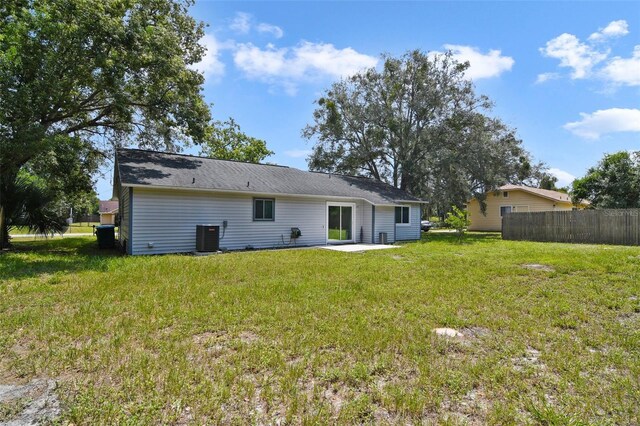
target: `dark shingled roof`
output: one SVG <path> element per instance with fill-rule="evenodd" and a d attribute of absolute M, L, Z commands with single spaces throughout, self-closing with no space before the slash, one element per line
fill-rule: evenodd
<path fill-rule="evenodd" d="M 191 189 L 201 189 L 257 194 L 281 194 L 355 198 L 366 200 L 376 205 L 393 204 L 422 201 L 399 189 L 373 179 L 349 176 L 303 171 L 292 167 L 249 163 L 134 149 L 119 149 L 116 153 L 117 166 L 120 181 L 123 186 L 136 185 Z"/>
<path fill-rule="evenodd" d="M 115 211 L 119 209 L 119 202 L 116 200 L 100 200 L 99 203 L 99 212 L 102 213 L 109 213 Z"/>

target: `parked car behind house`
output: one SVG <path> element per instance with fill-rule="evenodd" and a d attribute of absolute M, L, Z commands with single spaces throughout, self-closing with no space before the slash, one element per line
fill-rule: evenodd
<path fill-rule="evenodd" d="M 422 220 L 421 223 L 421 230 L 425 232 L 427 232 L 433 227 L 433 223 L 428 220 Z"/>

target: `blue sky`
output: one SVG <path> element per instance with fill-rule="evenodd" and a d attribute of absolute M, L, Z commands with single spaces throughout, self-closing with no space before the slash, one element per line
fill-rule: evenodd
<path fill-rule="evenodd" d="M 301 129 L 312 121 L 313 103 L 332 82 L 366 67 L 381 65 L 380 54 L 400 55 L 408 50 L 439 51 L 452 50 L 460 60 L 470 60 L 468 75 L 474 82 L 477 92 L 488 95 L 495 103 L 494 114 L 516 129 L 526 148 L 536 160 L 545 162 L 565 186 L 575 177 L 580 177 L 606 153 L 622 150 L 640 150 L 640 2 L 423 2 L 347 2 L 271 1 L 245 2 L 196 1 L 191 14 L 208 25 L 203 43 L 208 49 L 207 55 L 197 67 L 205 76 L 204 94 L 216 119 L 234 118 L 246 133 L 265 140 L 275 154 L 266 161 L 306 169 L 305 158 L 313 144 L 301 138 Z M 111 169 L 97 182 L 100 199 L 111 198 Z M 186 151 L 197 155 L 197 147 Z"/>

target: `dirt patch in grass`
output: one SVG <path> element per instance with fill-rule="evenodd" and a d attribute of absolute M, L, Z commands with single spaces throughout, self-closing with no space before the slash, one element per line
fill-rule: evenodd
<path fill-rule="evenodd" d="M 201 348 L 204 352 L 214 356 L 220 356 L 236 352 L 236 351 L 232 344 L 232 337 L 225 331 L 207 331 L 193 336 L 193 341 L 197 347 Z"/>
<path fill-rule="evenodd" d="M 444 412 L 440 419 L 446 422 L 461 423 L 467 425 L 482 425 L 486 424 L 487 415 L 491 407 L 491 402 L 487 397 L 482 389 L 472 389 L 458 400 L 453 402 L 446 398 L 441 407 Z"/>
<path fill-rule="evenodd" d="M 394 260 L 407 263 L 414 263 L 414 260 L 401 255 L 393 255 L 390 257 Z"/>
<path fill-rule="evenodd" d="M 227 340 L 227 331 L 207 331 L 199 334 L 193 335 L 193 340 L 195 344 L 202 345 L 206 345 L 212 342 L 222 340 Z"/>
<path fill-rule="evenodd" d="M 241 342 L 247 344 L 251 344 L 258 341 L 260 337 L 256 334 L 250 331 L 244 331 L 239 334 L 239 338 Z"/>
<path fill-rule="evenodd" d="M 529 264 L 523 264 L 520 266 L 526 269 L 542 271 L 547 272 L 555 272 L 555 269 L 551 266 L 542 264 L 533 263 Z"/>
<path fill-rule="evenodd" d="M 640 312 L 631 312 L 633 313 L 628 313 L 618 316 L 618 319 L 619 323 L 625 326 L 633 327 L 640 326 Z"/>
<path fill-rule="evenodd" d="M 511 359 L 513 366 L 515 370 L 520 372 L 525 370 L 531 368 L 538 370 L 542 370 L 546 369 L 546 365 L 538 360 L 541 354 L 540 351 L 530 347 L 528 347 L 525 351 L 524 355 L 520 357 L 515 357 Z"/>
<path fill-rule="evenodd" d="M 488 328 L 482 327 L 473 326 L 471 327 L 466 327 L 461 329 L 460 332 L 467 338 L 478 339 L 482 338 L 487 337 L 492 333 Z"/>

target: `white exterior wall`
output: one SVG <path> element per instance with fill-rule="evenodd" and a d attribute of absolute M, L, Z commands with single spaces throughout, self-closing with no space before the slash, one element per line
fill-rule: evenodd
<path fill-rule="evenodd" d="M 395 207 L 391 206 L 376 206 L 375 213 L 375 234 L 374 232 L 375 243 L 379 243 L 379 232 L 387 232 L 387 239 L 389 243 L 395 242 Z"/>
<path fill-rule="evenodd" d="M 411 204 L 410 207 L 410 225 L 396 224 L 395 231 L 395 237 L 396 241 L 409 240 L 416 240 L 421 238 L 420 222 L 421 218 L 421 206 L 418 204 Z M 395 222 L 395 215 L 394 220 Z"/>
<path fill-rule="evenodd" d="M 386 232 L 389 243 L 406 240 L 419 240 L 421 237 L 420 229 L 421 209 L 420 204 L 403 204 L 410 207 L 410 225 L 395 225 L 395 206 L 376 206 L 375 225 L 375 234 L 374 232 L 375 243 L 379 243 L 379 232 Z"/>
<path fill-rule="evenodd" d="M 327 241 L 327 202 L 333 201 L 344 202 L 349 200 L 337 200 L 321 198 L 276 196 L 259 198 L 275 198 L 275 221 L 253 221 L 253 196 L 248 194 L 232 194 L 174 190 L 150 189 L 136 187 L 133 193 L 133 254 L 157 254 L 179 252 L 191 252 L 195 250 L 196 225 L 202 224 L 220 225 L 220 247 L 228 249 L 244 249 L 248 245 L 258 248 L 283 247 L 282 240 L 288 243 L 291 226 L 300 228 L 302 235 L 297 241 L 297 245 L 324 245 Z M 354 233 L 354 240 L 359 243 L 361 226 L 365 236 L 369 234 L 366 226 L 367 216 L 371 218 L 371 209 L 367 202 L 360 200 L 352 200 L 356 205 Z M 390 224 L 393 229 L 393 208 L 391 208 L 391 219 Z M 225 231 L 222 226 L 225 220 L 229 223 Z"/>
<path fill-rule="evenodd" d="M 367 202 L 363 202 L 363 208 L 361 209 L 362 217 L 361 224 L 363 231 L 363 237 L 361 243 L 372 243 L 372 205 Z"/>

